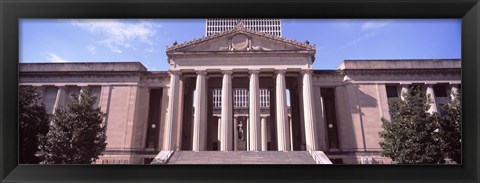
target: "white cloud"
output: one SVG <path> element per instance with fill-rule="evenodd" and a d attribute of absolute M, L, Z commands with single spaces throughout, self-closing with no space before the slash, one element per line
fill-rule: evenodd
<path fill-rule="evenodd" d="M 46 56 L 45 57 L 46 61 L 51 62 L 70 62 L 70 61 L 60 57 L 60 56 L 57 55 L 53 53 L 49 52 L 42 53 Z"/>
<path fill-rule="evenodd" d="M 98 20 L 92 19 L 85 19 L 81 20 L 74 20 L 68 21 L 73 25 L 81 28 L 91 33 L 98 34 L 104 37 L 96 42 L 107 47 L 113 52 L 122 53 L 124 48 L 133 48 L 135 43 L 142 43 L 150 45 L 154 45 L 150 38 L 156 33 L 154 27 L 157 27 L 152 23 L 148 21 L 141 21 L 137 23 L 128 22 L 120 20 L 110 19 L 102 19 Z"/>
<path fill-rule="evenodd" d="M 154 52 L 154 48 L 149 48 L 145 50 L 145 51 L 149 53 L 153 53 Z"/>
<path fill-rule="evenodd" d="M 359 43 L 372 38 L 375 36 L 380 29 L 381 28 L 389 24 L 389 21 L 377 20 L 375 21 L 368 21 L 362 24 L 361 29 L 361 31 L 366 31 L 361 36 L 354 40 L 345 44 L 338 48 L 338 50 L 341 50 L 358 44 Z"/>
<path fill-rule="evenodd" d="M 340 47 L 339 46 L 339 50 L 347 48 L 355 45 L 361 42 L 369 39 L 375 36 L 376 32 L 372 32 L 365 34 L 358 38 Z"/>
<path fill-rule="evenodd" d="M 364 31 L 375 30 L 385 26 L 390 22 L 387 21 L 369 21 L 365 22 L 361 27 L 361 30 Z"/>
<path fill-rule="evenodd" d="M 89 45 L 86 47 L 89 52 L 93 55 L 96 53 L 96 47 L 92 45 Z"/>

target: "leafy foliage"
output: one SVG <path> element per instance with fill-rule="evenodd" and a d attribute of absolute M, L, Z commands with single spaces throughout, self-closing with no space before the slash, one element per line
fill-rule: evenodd
<path fill-rule="evenodd" d="M 19 89 L 19 145 L 20 149 L 19 158 L 19 163 L 24 164 L 38 164 L 41 160 L 35 155 L 38 150 L 39 152 L 38 144 L 39 146 L 39 139 L 43 137 L 48 131 L 48 123 L 49 117 L 46 111 L 44 104 L 39 101 L 41 101 L 41 97 L 36 88 L 32 86 L 20 86 Z"/>
<path fill-rule="evenodd" d="M 442 108 L 448 113 L 442 117 L 441 126 L 441 130 L 442 140 L 445 145 L 445 151 L 446 155 L 457 163 L 461 163 L 461 138 L 462 118 L 461 97 L 461 93 L 454 93 L 454 100 L 452 100 Z"/>
<path fill-rule="evenodd" d="M 105 115 L 99 110 L 101 109 L 94 106 L 97 97 L 91 96 L 87 90 L 86 92 L 81 92 L 79 96 L 75 95 L 71 95 L 68 100 L 66 107 L 59 107 L 52 116 L 50 129 L 41 148 L 44 152 L 45 163 L 52 164 L 89 164 L 95 161 L 99 156 L 105 150 L 106 144 L 105 128 L 102 124 L 102 120 Z"/>
<path fill-rule="evenodd" d="M 425 97 L 419 86 L 412 86 L 409 91 L 403 94 L 404 101 L 396 99 L 390 101 L 391 121 L 382 118 L 382 124 L 383 130 L 378 134 L 383 138 L 379 145 L 382 147 L 381 156 L 389 157 L 395 162 L 401 164 L 435 164 L 444 163 L 444 157 L 443 152 L 444 146 L 441 142 L 441 135 L 438 133 L 440 117 L 436 114 L 432 115 L 427 112 L 430 106 L 430 96 Z"/>

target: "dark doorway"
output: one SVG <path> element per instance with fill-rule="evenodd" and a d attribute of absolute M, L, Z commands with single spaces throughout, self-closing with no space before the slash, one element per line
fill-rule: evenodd
<path fill-rule="evenodd" d="M 145 148 L 153 148 L 158 151 L 159 138 L 160 118 L 161 118 L 160 109 L 162 98 L 162 89 L 151 89 L 150 91 L 148 120 L 147 133 L 146 139 Z"/>
<path fill-rule="evenodd" d="M 323 100 L 325 117 L 325 122 L 326 126 L 325 126 L 327 134 L 327 140 L 328 148 L 331 149 L 339 149 L 340 145 L 339 144 L 338 130 L 337 123 L 336 111 L 335 96 L 335 89 L 333 88 L 321 88 L 321 96 Z"/>

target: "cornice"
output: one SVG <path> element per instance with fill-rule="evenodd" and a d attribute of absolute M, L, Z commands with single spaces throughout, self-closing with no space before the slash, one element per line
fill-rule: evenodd
<path fill-rule="evenodd" d="M 461 69 L 459 68 L 450 68 L 444 69 L 446 68 L 443 68 L 439 69 L 349 69 L 341 70 L 341 73 L 345 75 L 354 74 L 371 74 L 369 75 L 376 74 L 427 74 L 448 73 L 456 73 L 461 74 Z"/>

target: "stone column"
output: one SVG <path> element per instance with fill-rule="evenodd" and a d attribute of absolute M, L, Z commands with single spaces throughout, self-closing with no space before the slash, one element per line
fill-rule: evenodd
<path fill-rule="evenodd" d="M 176 131 L 175 126 L 177 122 L 177 111 L 179 106 L 178 103 L 179 84 L 180 72 L 176 71 L 171 71 L 170 74 L 170 80 L 169 97 L 168 106 L 167 110 L 168 110 L 166 117 L 165 124 L 163 150 L 170 151 L 176 150 L 175 149 L 176 140 L 174 137 L 176 136 L 175 131 Z"/>
<path fill-rule="evenodd" d="M 262 146 L 261 150 L 263 151 L 267 151 L 268 149 L 267 145 L 268 143 L 268 134 L 266 121 L 265 117 L 262 117 L 261 120 L 261 148 Z"/>
<path fill-rule="evenodd" d="M 289 133 L 288 138 L 290 139 L 290 143 L 289 150 L 292 151 L 293 151 L 293 142 L 294 144 L 293 139 L 293 132 L 292 134 L 293 130 L 292 121 L 291 116 L 288 121 L 289 131 L 288 129 Z"/>
<path fill-rule="evenodd" d="M 277 131 L 278 151 L 287 151 L 288 147 L 289 147 L 288 130 L 288 123 L 287 108 L 286 95 L 285 70 L 280 70 L 276 72 L 276 111 Z"/>
<path fill-rule="evenodd" d="M 450 94 L 451 98 L 451 100 L 455 100 L 456 96 L 455 94 L 458 94 L 458 85 L 456 84 L 451 84 Z"/>
<path fill-rule="evenodd" d="M 207 106 L 207 101 L 206 72 L 204 71 L 198 71 L 197 74 L 196 86 L 195 107 L 194 113 L 193 136 L 193 140 L 192 151 L 202 151 L 206 150 L 206 132 L 207 110 L 206 112 Z"/>
<path fill-rule="evenodd" d="M 325 127 L 327 126 L 326 121 L 324 105 L 324 101 L 321 92 L 321 88 L 320 86 L 318 87 L 314 87 L 314 95 L 315 101 L 314 99 L 315 105 L 315 109 L 318 111 L 316 116 L 317 122 L 317 127 L 321 127 L 322 128 L 317 128 L 316 132 L 317 136 L 317 150 L 325 150 L 327 149 L 326 134 L 327 129 Z M 338 93 L 338 87 L 334 88 L 335 97 L 337 97 Z M 315 97 L 315 93 L 317 96 L 319 97 Z M 338 103 L 336 106 L 338 109 Z"/>
<path fill-rule="evenodd" d="M 36 89 L 39 97 L 41 97 L 40 101 L 39 99 L 37 103 L 39 106 L 41 103 L 45 103 L 45 98 L 47 91 L 46 92 L 46 87 L 41 85 L 37 86 L 35 86 Z"/>
<path fill-rule="evenodd" d="M 222 132 L 220 143 L 220 150 L 223 151 L 231 151 L 232 149 L 232 114 L 233 114 L 232 107 L 232 71 L 223 71 L 222 92 L 221 105 L 222 103 L 221 110 L 221 134 Z"/>
<path fill-rule="evenodd" d="M 67 96 L 66 95 L 66 87 L 64 86 L 58 86 L 58 88 L 56 98 L 54 105 L 53 112 L 51 113 L 55 113 L 58 108 L 64 106 L 65 104 L 65 100 Z"/>
<path fill-rule="evenodd" d="M 259 72 L 258 70 L 254 70 L 249 72 L 250 76 L 249 95 L 249 123 L 250 121 L 249 129 L 250 133 L 249 134 L 249 141 L 250 151 L 260 151 L 261 147 L 260 130 L 260 109 L 259 82 L 259 78 L 258 76 Z"/>
<path fill-rule="evenodd" d="M 316 126 L 315 111 L 313 102 L 311 102 L 315 99 L 313 97 L 312 76 L 312 71 L 310 70 L 305 70 L 307 71 L 302 71 L 303 79 L 303 86 L 302 90 L 303 94 L 303 104 L 305 128 L 306 145 L 310 147 L 312 151 L 313 150 L 317 150 L 316 133 L 315 134 Z"/>
<path fill-rule="evenodd" d="M 246 133 L 245 137 L 246 141 L 246 150 L 249 151 L 250 151 L 250 133 L 249 128 L 250 130 L 250 125 L 249 118 L 247 118 L 246 121 Z"/>
<path fill-rule="evenodd" d="M 220 142 L 222 138 L 222 129 L 221 131 L 222 127 L 221 122 L 222 121 L 221 117 L 218 117 L 217 124 L 217 140 Z M 220 146 L 217 147 L 220 148 Z"/>
<path fill-rule="evenodd" d="M 400 84 L 401 88 L 400 97 L 402 101 L 405 100 L 405 99 L 403 95 L 407 93 L 408 91 L 408 89 L 409 85 L 407 84 L 401 84 L 403 83 Z"/>
<path fill-rule="evenodd" d="M 431 101 L 429 110 L 427 111 L 431 114 L 435 112 L 438 112 L 435 100 L 435 96 L 433 88 L 433 84 L 426 84 L 427 87 L 426 92 L 427 97 L 429 96 L 430 101 Z"/>
<path fill-rule="evenodd" d="M 82 99 L 81 95 L 85 93 L 89 92 L 89 86 L 80 86 L 80 90 L 79 97 L 78 95 L 80 102 Z"/>
<path fill-rule="evenodd" d="M 238 149 L 238 124 L 237 118 L 235 115 L 233 119 L 234 123 L 234 127 L 233 125 L 234 132 L 233 136 L 234 142 L 234 149 L 232 150 L 237 151 Z"/>

